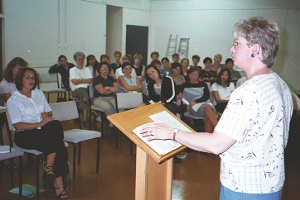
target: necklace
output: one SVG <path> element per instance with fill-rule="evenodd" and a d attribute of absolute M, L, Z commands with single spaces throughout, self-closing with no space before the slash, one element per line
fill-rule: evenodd
<path fill-rule="evenodd" d="M 162 81 L 160 80 L 154 84 L 154 87 L 158 88 L 162 87 L 161 86 Z"/>

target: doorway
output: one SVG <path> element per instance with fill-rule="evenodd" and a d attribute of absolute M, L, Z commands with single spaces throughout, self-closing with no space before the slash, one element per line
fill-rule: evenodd
<path fill-rule="evenodd" d="M 114 61 L 114 56 L 113 56 L 115 51 L 121 51 L 122 53 L 122 30 L 123 12 L 123 8 L 120 7 L 107 5 L 106 18 L 106 53 L 110 58 L 110 62 L 113 63 Z"/>
<path fill-rule="evenodd" d="M 142 55 L 143 59 L 140 63 L 146 66 L 147 66 L 148 62 L 147 63 L 148 47 L 148 29 L 150 28 L 143 26 L 139 26 L 127 25 L 126 28 L 126 53 L 132 55 L 137 54 L 137 53 Z"/>

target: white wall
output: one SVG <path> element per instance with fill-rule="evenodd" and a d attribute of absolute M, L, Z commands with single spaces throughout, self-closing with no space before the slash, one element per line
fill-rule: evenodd
<path fill-rule="evenodd" d="M 106 54 L 110 57 L 110 61 L 114 63 L 114 52 L 117 51 L 122 51 L 122 39 L 123 25 L 122 27 L 123 19 L 123 9 L 122 7 L 110 6 L 108 4 L 107 9 L 107 16 L 106 21 L 107 19 L 106 40 Z"/>
<path fill-rule="evenodd" d="M 86 55 L 93 54 L 99 59 L 100 54 L 106 53 L 106 6 L 110 5 L 124 8 L 124 13 L 120 16 L 115 16 L 122 18 L 118 29 L 116 35 L 120 34 L 120 40 L 117 39 L 118 45 L 111 45 L 119 48 L 109 50 L 111 51 L 120 50 L 124 53 L 126 37 L 125 32 L 127 24 L 134 25 L 141 25 L 150 26 L 150 0 L 126 0 L 118 1 L 109 0 L 105 1 L 101 0 L 91 0 L 87 1 L 81 0 L 53 0 L 49 1 L 31 0 L 21 1 L 23 0 L 4 0 L 4 14 L 5 30 L 4 34 L 5 46 L 5 53 L 4 58 L 5 66 L 13 57 L 20 56 L 29 62 L 30 66 L 48 66 L 54 64 L 60 54 L 65 54 L 68 58 L 70 62 L 74 62 L 73 55 L 76 51 L 83 51 Z"/>
<path fill-rule="evenodd" d="M 4 24 L 5 22 L 4 31 L 5 45 L 4 49 L 5 57 L 5 63 L 8 63 L 13 57 L 20 56 L 31 63 L 31 65 L 41 64 L 42 65 L 46 64 L 46 61 L 56 59 L 59 52 L 57 47 L 58 45 L 58 12 L 57 8 L 58 0 L 50 1 L 45 5 L 45 1 L 36 1 L 32 0 L 24 1 L 11 0 L 7 1 L 4 1 Z M 50 54 L 45 52 L 53 52 Z"/>
<path fill-rule="evenodd" d="M 42 1 L 36 0 L 28 0 L 24 1 L 18 0 L 4 0 L 4 14 L 5 30 L 4 34 L 5 42 L 5 66 L 13 57 L 20 56 L 29 62 L 30 66 L 48 66 L 54 64 L 60 54 L 65 54 L 68 58 L 70 62 L 74 62 L 73 55 L 76 51 L 83 51 L 86 55 L 90 54 L 94 54 L 98 57 L 101 53 L 105 52 L 106 36 L 106 5 L 100 3 L 86 2 L 78 0 L 71 1 L 61 0 Z"/>
<path fill-rule="evenodd" d="M 189 58 L 195 54 L 200 55 L 202 61 L 206 56 L 211 57 L 220 52 L 223 56 L 223 63 L 227 57 L 231 57 L 229 50 L 233 40 L 232 29 L 235 23 L 251 16 L 262 16 L 268 18 L 277 22 L 281 30 L 281 38 L 280 49 L 273 70 L 280 74 L 290 85 L 295 90 L 300 90 L 299 67 L 295 64 L 299 61 L 295 58 L 300 52 L 299 48 L 300 40 L 296 38 L 300 33 L 299 27 L 300 11 L 299 13 L 300 2 L 296 0 L 287 1 L 283 0 L 266 0 L 262 1 L 258 0 L 247 1 L 231 0 L 224 1 L 220 0 L 209 1 L 203 0 L 175 1 L 165 1 L 153 0 L 151 3 L 151 22 L 152 46 L 151 50 L 156 50 L 162 54 L 161 57 L 166 55 L 169 36 L 171 34 L 176 35 L 180 38 L 190 38 L 190 45 Z"/>
<path fill-rule="evenodd" d="M 65 54 L 72 63 L 74 51 L 82 51 L 87 54 L 94 54 L 98 59 L 100 54 L 105 53 L 106 49 L 106 5 L 122 7 L 122 28 L 118 31 L 122 34 L 121 51 L 125 53 L 126 25 L 148 26 L 150 30 L 148 52 L 156 50 L 160 53 L 162 58 L 166 53 L 169 34 L 190 38 L 190 47 L 189 58 L 194 54 L 199 54 L 202 59 L 207 56 L 213 57 L 215 53 L 221 53 L 225 59 L 231 56 L 228 49 L 232 44 L 232 28 L 234 24 L 242 19 L 255 15 L 260 15 L 276 21 L 279 25 L 281 30 L 281 47 L 274 68 L 290 85 L 295 90 L 300 90 L 298 60 L 300 41 L 298 37 L 300 33 L 299 23 L 300 19 L 300 0 L 253 0 L 249 1 L 231 0 L 216 0 L 212 1 L 202 0 L 188 0 L 182 1 L 176 0 L 172 1 L 168 0 L 91 0 L 87 1 L 79 0 L 53 0 L 49 1 L 31 0 L 4 0 L 4 18 L 5 66 L 14 56 L 20 56 L 29 61 L 31 66 L 41 66 L 54 64 L 59 54 Z"/>

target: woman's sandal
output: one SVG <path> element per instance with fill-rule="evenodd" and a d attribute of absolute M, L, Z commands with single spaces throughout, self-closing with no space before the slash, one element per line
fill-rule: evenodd
<path fill-rule="evenodd" d="M 55 187 L 54 189 L 56 194 L 56 190 L 62 189 L 62 191 L 57 195 L 55 196 L 59 199 L 68 199 L 68 197 L 66 191 L 64 187 L 58 188 Z"/>
<path fill-rule="evenodd" d="M 53 166 L 46 166 L 44 170 L 43 175 L 42 182 L 43 180 L 43 187 L 48 188 L 53 188 L 54 181 L 54 177 Z"/>

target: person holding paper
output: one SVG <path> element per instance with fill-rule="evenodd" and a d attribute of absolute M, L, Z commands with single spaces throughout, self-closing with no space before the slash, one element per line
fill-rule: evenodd
<path fill-rule="evenodd" d="M 293 108 L 293 102 L 289 87 L 277 74 L 270 69 L 273 65 L 279 48 L 279 29 L 277 24 L 261 17 L 253 17 L 237 23 L 234 27 L 234 40 L 233 45 L 230 49 L 235 65 L 245 71 L 247 78 L 246 82 L 232 92 L 227 106 L 213 133 L 191 133 L 169 127 L 163 124 L 156 124 L 147 126 L 141 130 L 141 134 L 150 136 L 149 140 L 158 139 L 170 139 L 175 140 L 189 147 L 200 151 L 209 152 L 220 155 L 221 161 L 220 179 L 221 183 L 220 200 L 230 199 L 231 200 L 239 199 L 256 200 L 280 200 L 285 177 L 284 151 L 288 141 L 289 129 Z"/>
<path fill-rule="evenodd" d="M 192 115 L 205 118 L 204 129 L 207 132 L 213 132 L 214 128 L 217 124 L 217 120 L 218 121 L 215 108 L 209 100 L 210 94 L 208 88 L 208 86 L 203 82 L 199 82 L 199 78 L 200 70 L 198 67 L 191 67 L 188 71 L 189 78 L 189 82 L 184 82 L 182 86 L 180 87 L 181 91 L 178 95 L 178 99 L 182 99 L 185 104 L 188 104 L 189 110 L 188 108 L 189 111 Z"/>

